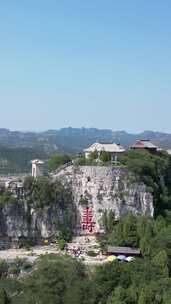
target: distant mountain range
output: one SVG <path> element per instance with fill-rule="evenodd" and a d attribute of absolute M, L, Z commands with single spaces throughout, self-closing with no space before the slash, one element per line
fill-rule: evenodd
<path fill-rule="evenodd" d="M 49 130 L 45 132 L 29 132 L 11 131 L 7 129 L 0 128 L 0 175 L 2 174 L 26 172 L 30 172 L 31 168 L 30 159 L 39 158 L 46 160 L 50 158 L 55 152 L 72 154 L 82 152 L 82 150 L 95 142 L 112 142 L 119 143 L 126 148 L 133 144 L 137 139 L 149 139 L 158 146 L 165 149 L 171 149 L 171 134 L 169 134 L 158 132 L 148 131 L 138 134 L 131 134 L 124 131 L 114 131 L 106 129 L 86 128 L 73 128 L 69 127 L 58 130 Z"/>
<path fill-rule="evenodd" d="M 126 148 L 134 143 L 138 139 L 150 139 L 154 143 L 160 147 L 167 149 L 171 148 L 171 134 L 162 133 L 160 132 L 146 131 L 142 133 L 138 134 L 131 134 L 124 131 L 114 131 L 106 129 L 86 128 L 73 128 L 69 127 L 58 130 L 49 130 L 45 132 L 29 132 L 11 131 L 7 129 L 0 129 L 0 145 L 10 148 L 27 148 L 44 152 L 46 156 L 51 155 L 56 152 L 67 153 L 76 153 L 80 152 L 85 148 L 91 144 L 97 141 L 104 142 L 114 142 L 119 143 Z"/>

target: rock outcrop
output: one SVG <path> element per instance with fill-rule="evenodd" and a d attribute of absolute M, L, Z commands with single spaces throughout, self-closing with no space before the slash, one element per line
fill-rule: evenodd
<path fill-rule="evenodd" d="M 52 178 L 56 179 L 60 179 L 64 184 L 69 182 L 72 188 L 74 204 L 76 205 L 77 211 L 77 227 L 79 231 L 84 211 L 87 206 L 91 207 L 95 224 L 94 230 L 97 231 L 103 229 L 102 218 L 105 211 L 113 210 L 116 219 L 117 219 L 129 212 L 138 215 L 146 215 L 153 216 L 154 209 L 153 208 L 153 196 L 148 191 L 146 186 L 142 183 L 136 182 L 135 178 L 127 169 L 123 168 L 92 166 L 70 166 L 59 172 Z"/>
<path fill-rule="evenodd" d="M 74 227 L 75 219 L 75 210 L 73 210 L 74 206 L 71 201 L 68 203 L 68 207 L 64 207 L 59 206 L 58 202 L 51 204 L 46 204 L 42 207 L 38 207 L 35 202 L 30 204 L 27 200 L 20 200 L 14 203 L 8 203 L 4 205 L 0 206 L 0 249 L 13 247 L 16 248 L 21 245 L 34 244 L 42 244 L 43 239 L 56 240 L 56 235 L 60 229 L 59 225 L 65 224 L 69 227 Z"/>
<path fill-rule="evenodd" d="M 103 229 L 102 217 L 105 211 L 113 210 L 116 220 L 128 212 L 135 214 L 146 214 L 153 217 L 153 198 L 144 184 L 136 182 L 135 177 L 124 168 L 103 167 L 95 166 L 74 166 L 72 165 L 63 169 L 55 175 L 51 176 L 53 180 L 59 180 L 72 193 L 66 198 L 62 195 L 61 203 L 58 201 L 46 204 L 46 201 L 42 207 L 36 205 L 36 202 L 30 202 L 27 200 L 20 200 L 14 203 L 8 203 L 4 205 L 0 205 L 0 248 L 11 246 L 11 244 L 17 245 L 24 240 L 31 239 L 38 243 L 44 239 L 53 237 L 58 231 L 60 220 L 68 228 L 73 229 L 76 234 L 81 231 L 83 215 L 87 208 L 91 209 L 94 224 L 93 231 L 98 232 Z"/>

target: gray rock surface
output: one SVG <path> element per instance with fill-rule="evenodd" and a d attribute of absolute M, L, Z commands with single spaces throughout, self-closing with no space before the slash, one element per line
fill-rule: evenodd
<path fill-rule="evenodd" d="M 44 239 L 55 239 L 56 233 L 58 233 L 57 224 L 60 218 L 62 220 L 68 211 L 60 209 L 58 204 L 48 205 L 41 208 L 36 207 L 36 204 L 27 205 L 26 201 L 19 201 L 13 204 L 8 204 L 0 207 L 0 249 L 13 247 L 15 248 L 24 243 L 27 244 L 27 240 L 31 240 L 37 244 L 41 244 Z M 71 217 L 72 217 L 72 206 L 70 203 L 69 205 Z"/>
<path fill-rule="evenodd" d="M 73 201 L 65 202 L 65 206 L 68 205 L 67 214 L 69 214 L 69 221 L 73 221 L 72 227 L 75 227 L 75 232 L 80 232 L 83 214 L 87 206 L 92 208 L 93 220 L 95 223 L 94 231 L 97 232 L 103 229 L 102 218 L 105 211 L 114 210 L 115 218 L 117 219 L 129 212 L 136 214 L 146 214 L 153 217 L 153 198 L 144 184 L 136 182 L 135 178 L 125 168 L 119 169 L 110 167 L 88 166 L 70 166 L 63 169 L 55 175 L 51 176 L 53 180 L 59 179 L 63 184 L 70 185 L 73 195 Z M 56 234 L 57 230 L 56 221 L 64 218 L 65 210 L 61 208 L 57 202 L 49 205 L 45 204 L 42 208 L 38 208 L 34 203 L 30 204 L 23 200 L 13 204 L 0 205 L 0 248 L 2 249 L 4 239 L 4 244 L 11 243 L 16 243 L 25 238 L 30 238 L 35 239 L 37 243 L 42 239 L 49 238 Z"/>
<path fill-rule="evenodd" d="M 70 183 L 72 188 L 74 203 L 77 208 L 77 226 L 79 230 L 81 219 L 86 206 L 80 202 L 81 198 L 86 198 L 88 202 L 88 206 L 92 208 L 93 214 L 93 219 L 95 223 L 95 231 L 99 231 L 103 228 L 102 221 L 102 216 L 105 210 L 109 211 L 110 210 L 114 211 L 115 217 L 117 219 L 129 212 L 137 215 L 139 214 L 153 216 L 154 211 L 153 204 L 153 196 L 147 191 L 147 187 L 142 183 L 136 182 L 135 178 L 127 169 L 123 168 L 92 166 L 71 166 L 64 169 L 54 176 L 52 177 L 55 179 L 60 179 L 64 183 Z"/>

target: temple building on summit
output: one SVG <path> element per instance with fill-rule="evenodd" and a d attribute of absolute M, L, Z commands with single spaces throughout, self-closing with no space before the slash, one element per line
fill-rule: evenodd
<path fill-rule="evenodd" d="M 144 149 L 154 153 L 158 151 L 158 147 L 155 145 L 149 140 L 138 140 L 136 143 L 131 146 L 131 149 Z"/>
<path fill-rule="evenodd" d="M 111 154 L 111 159 L 115 159 L 115 157 L 124 152 L 125 152 L 125 150 L 122 146 L 118 145 L 115 143 L 94 143 L 88 148 L 84 150 L 85 154 L 85 157 L 88 159 L 93 152 L 97 152 L 98 156 L 100 156 L 101 152 L 105 151 L 106 152 L 110 154 Z"/>

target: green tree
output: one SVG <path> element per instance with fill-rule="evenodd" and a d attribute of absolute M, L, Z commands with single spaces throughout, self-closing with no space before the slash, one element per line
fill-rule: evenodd
<path fill-rule="evenodd" d="M 67 298 L 68 300 L 68 293 L 73 287 L 76 283 L 80 286 L 81 282 L 83 287 L 85 281 L 86 284 L 87 277 L 84 266 L 76 260 L 72 258 L 67 256 L 60 257 L 50 254 L 52 255 L 46 255 L 40 259 L 36 269 L 31 276 L 26 279 L 25 284 L 24 304 L 33 304 L 37 303 L 46 304 L 65 304 L 64 299 Z"/>
<path fill-rule="evenodd" d="M 5 190 L 1 193 L 0 198 L 0 205 L 4 206 L 8 204 L 13 204 L 17 203 L 17 199 L 16 198 L 10 191 L 6 190 Z"/>
<path fill-rule="evenodd" d="M 24 189 L 28 192 L 32 192 L 34 187 L 34 183 L 35 181 L 34 177 L 30 176 L 26 176 L 28 177 L 25 177 L 24 182 Z"/>
<path fill-rule="evenodd" d="M 102 217 L 102 221 L 104 226 L 107 233 L 111 233 L 112 232 L 114 228 L 116 223 L 115 220 L 115 216 L 114 211 L 110 210 L 109 211 L 105 210 L 103 215 Z"/>
<path fill-rule="evenodd" d="M 138 245 L 137 227 L 136 217 L 132 214 L 128 214 L 124 219 L 123 226 L 123 236 L 125 241 L 125 245 L 129 246 L 133 246 L 134 247 Z"/>
<path fill-rule="evenodd" d="M 98 158 L 98 153 L 96 149 L 95 151 L 90 153 L 89 158 L 89 159 L 93 161 L 93 160 L 97 160 Z"/>
<path fill-rule="evenodd" d="M 8 272 L 8 264 L 5 260 L 1 259 L 0 260 L 0 278 L 5 277 L 7 276 Z"/>
<path fill-rule="evenodd" d="M 153 257 L 152 263 L 156 266 L 158 267 L 158 268 L 164 276 L 165 277 L 169 276 L 168 258 L 167 254 L 165 250 L 161 250 L 158 254 Z"/>
<path fill-rule="evenodd" d="M 68 288 L 64 297 L 64 304 L 95 304 L 95 287 L 93 282 L 89 279 L 89 281 L 86 277 L 84 280 L 73 282 L 72 287 L 73 288 Z"/>
<path fill-rule="evenodd" d="M 149 257 L 152 253 L 152 247 L 150 238 L 147 237 L 147 236 L 143 236 L 145 237 L 142 237 L 139 243 L 139 246 L 141 250 L 141 253 L 144 255 L 142 256 Z"/>
<path fill-rule="evenodd" d="M 117 287 L 116 287 L 113 293 L 112 298 L 111 296 L 107 302 L 107 304 L 123 304 L 127 303 L 125 297 L 126 299 L 126 294 L 125 296 L 126 291 L 123 287 L 119 286 Z"/>
<path fill-rule="evenodd" d="M 169 208 L 168 207 L 167 199 L 170 194 L 170 181 L 169 177 L 170 169 L 170 164 L 169 157 L 164 153 L 156 154 L 156 155 L 144 150 L 142 151 L 136 150 L 132 150 L 127 152 L 121 157 L 120 161 L 125 165 L 137 176 L 137 180 L 144 182 L 148 187 L 149 191 L 152 192 L 154 199 L 155 215 L 163 214 L 165 209 Z"/>
<path fill-rule="evenodd" d="M 163 229 L 152 239 L 151 244 L 152 242 L 153 253 L 156 254 L 162 250 L 165 250 L 167 254 L 168 258 L 169 271 L 170 270 L 171 270 L 171 225 Z"/>
<path fill-rule="evenodd" d="M 63 239 L 59 239 L 57 242 L 60 249 L 60 250 L 64 250 L 65 249 L 66 241 Z"/>
<path fill-rule="evenodd" d="M 141 289 L 140 295 L 139 297 L 138 304 L 162 304 L 163 302 L 163 292 L 159 282 L 153 282 L 153 281 Z"/>
<path fill-rule="evenodd" d="M 58 167 L 71 161 L 71 160 L 70 156 L 65 154 L 64 155 L 58 154 L 56 154 L 49 160 L 48 165 L 50 171 L 55 171 Z"/>
<path fill-rule="evenodd" d="M 0 304 L 10 304 L 10 302 L 7 296 L 6 291 L 2 288 L 0 288 Z"/>
<path fill-rule="evenodd" d="M 137 217 L 137 231 L 139 239 L 144 238 L 144 237 L 149 239 L 153 237 L 154 235 L 154 223 L 152 218 L 145 216 L 141 216 Z"/>
<path fill-rule="evenodd" d="M 159 215 L 156 219 L 154 225 L 154 230 L 156 234 L 160 232 L 162 229 L 166 228 L 166 221 L 163 216 Z"/>
<path fill-rule="evenodd" d="M 101 161 L 105 163 L 111 161 L 111 157 L 110 153 L 106 152 L 107 151 L 102 151 L 100 154 L 100 159 L 99 157 L 100 161 Z"/>

